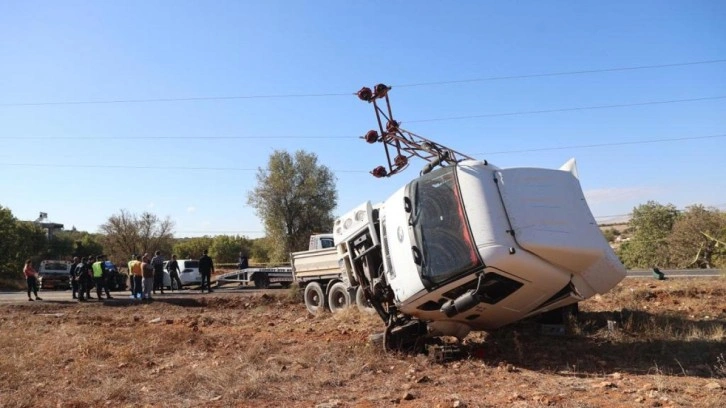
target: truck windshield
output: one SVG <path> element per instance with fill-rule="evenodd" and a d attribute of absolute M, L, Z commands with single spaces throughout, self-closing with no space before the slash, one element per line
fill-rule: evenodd
<path fill-rule="evenodd" d="M 448 166 L 427 174 L 412 182 L 408 190 L 413 192 L 413 222 L 414 238 L 422 258 L 420 271 L 422 279 L 430 287 L 442 283 L 480 266 L 481 262 L 473 242 L 463 206 L 455 173 L 455 166 Z"/>

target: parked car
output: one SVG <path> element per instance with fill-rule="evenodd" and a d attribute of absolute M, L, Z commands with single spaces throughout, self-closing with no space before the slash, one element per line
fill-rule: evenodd
<path fill-rule="evenodd" d="M 199 272 L 199 261 L 190 259 L 178 259 L 177 261 L 181 272 L 179 275 L 182 286 L 197 284 L 201 284 L 201 275 Z M 168 288 L 172 288 L 172 281 L 167 270 L 167 265 L 169 261 L 164 261 L 164 278 L 163 285 Z M 181 289 L 176 287 L 176 282 L 173 282 L 173 289 Z"/>
<path fill-rule="evenodd" d="M 45 260 L 40 262 L 39 275 L 39 286 L 43 289 L 68 289 L 71 287 L 70 280 L 70 274 L 71 262 L 60 260 Z"/>

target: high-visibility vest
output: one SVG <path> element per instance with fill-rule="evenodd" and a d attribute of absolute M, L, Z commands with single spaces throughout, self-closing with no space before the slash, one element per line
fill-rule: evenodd
<path fill-rule="evenodd" d="M 99 278 L 103 276 L 103 271 L 102 264 L 101 260 L 96 262 L 92 264 L 92 269 L 94 278 Z"/>

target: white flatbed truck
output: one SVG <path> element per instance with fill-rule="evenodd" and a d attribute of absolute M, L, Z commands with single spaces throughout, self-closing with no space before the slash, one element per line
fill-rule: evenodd
<path fill-rule="evenodd" d="M 261 289 L 267 289 L 273 284 L 279 284 L 283 287 L 289 287 L 294 281 L 298 281 L 294 273 L 295 269 L 294 266 L 281 266 L 277 267 L 265 267 L 240 269 L 217 276 L 217 286 L 232 283 L 237 283 L 241 285 L 248 285 L 254 283 L 255 287 Z M 293 259 L 301 257 L 306 258 L 311 258 L 298 254 L 318 254 L 331 251 L 335 253 L 333 238 L 333 234 L 315 234 L 310 236 L 309 248 L 307 251 L 303 251 L 291 254 Z M 305 283 L 312 279 L 312 274 L 317 273 L 311 270 L 302 282 Z M 335 272 L 340 275 L 336 256 L 335 261 Z M 312 265 L 317 271 L 321 271 L 318 265 Z M 321 273 L 327 276 L 328 271 L 322 271 Z M 329 260 L 325 257 L 324 261 Z"/>
<path fill-rule="evenodd" d="M 294 279 L 303 291 L 304 302 L 308 311 L 312 314 L 316 314 L 323 310 L 328 310 L 336 312 L 350 305 L 354 299 L 360 308 L 367 308 L 368 304 L 358 286 L 351 286 L 346 274 L 341 271 L 340 255 L 334 245 L 333 234 L 312 235 L 310 245 L 310 250 L 291 253 L 291 262 Z"/>

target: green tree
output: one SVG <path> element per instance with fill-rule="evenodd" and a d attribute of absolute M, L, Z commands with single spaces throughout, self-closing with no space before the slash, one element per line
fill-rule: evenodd
<path fill-rule="evenodd" d="M 618 230 L 613 227 L 612 227 L 602 230 L 602 232 L 607 241 L 611 243 L 615 241 L 616 237 L 621 235 L 621 234 Z"/>
<path fill-rule="evenodd" d="M 4 287 L 9 282 L 17 282 L 21 280 L 21 272 L 25 259 L 31 258 L 36 262 L 42 258 L 47 248 L 47 243 L 44 231 L 35 224 L 30 222 L 18 221 L 13 215 L 10 209 L 0 206 L 0 281 Z"/>
<path fill-rule="evenodd" d="M 330 231 L 334 220 L 332 212 L 337 204 L 337 193 L 334 176 L 330 169 L 323 165 L 319 165 L 316 154 L 298 150 L 294 156 L 285 151 L 275 151 L 269 158 L 267 169 L 258 169 L 256 188 L 248 193 L 248 204 L 255 208 L 258 216 L 263 220 L 266 234 L 273 245 L 270 255 L 273 261 L 287 260 L 289 252 L 307 248 L 309 235 L 315 232 Z"/>
<path fill-rule="evenodd" d="M 206 236 L 203 237 L 185 238 L 176 241 L 173 247 L 173 253 L 176 254 L 179 259 L 198 259 L 204 250 L 209 250 L 212 246 L 213 238 Z"/>
<path fill-rule="evenodd" d="M 688 268 L 694 267 L 701 268 L 710 268 L 714 266 L 714 262 L 724 253 L 723 248 L 719 243 L 719 238 L 726 228 L 726 218 L 716 209 L 708 209 L 701 205 L 694 205 L 686 209 L 674 224 L 673 229 L 668 239 L 669 246 L 671 253 L 671 258 L 676 266 Z"/>
<path fill-rule="evenodd" d="M 242 236 L 236 236 L 220 235 L 214 237 L 212 243 L 210 250 L 210 254 L 214 258 L 215 262 L 222 263 L 237 263 L 239 258 L 239 253 L 244 252 L 249 257 L 251 246 L 251 240 Z"/>
<path fill-rule="evenodd" d="M 629 224 L 629 229 L 632 234 L 631 239 L 619 247 L 618 254 L 627 268 L 648 268 L 656 266 L 670 266 L 668 242 L 668 237 L 679 214 L 678 210 L 671 204 L 663 205 L 653 201 L 649 201 L 634 208 Z"/>
<path fill-rule="evenodd" d="M 173 243 L 173 230 L 174 224 L 168 217 L 163 220 L 153 214 L 145 212 L 140 215 L 134 214 L 122 209 L 118 214 L 110 216 L 106 223 L 102 224 L 100 228 L 103 234 L 102 244 L 108 255 L 115 263 L 124 265 L 132 254 L 152 253 L 158 249 L 168 254 L 171 250 Z"/>
<path fill-rule="evenodd" d="M 253 240 L 251 244 L 250 254 L 248 255 L 251 264 L 253 262 L 258 263 L 268 263 L 270 260 L 269 252 L 270 254 L 272 246 L 269 239 L 265 237 L 259 238 Z"/>
<path fill-rule="evenodd" d="M 52 237 L 49 239 L 47 252 L 45 257 L 48 259 L 66 259 L 72 256 L 74 246 L 74 242 L 69 235 L 62 232 L 54 233 Z"/>
<path fill-rule="evenodd" d="M 104 251 L 103 247 L 96 236 L 86 232 L 82 232 L 79 237 L 74 235 L 74 244 L 73 255 L 80 257 L 89 256 L 103 253 Z"/>

